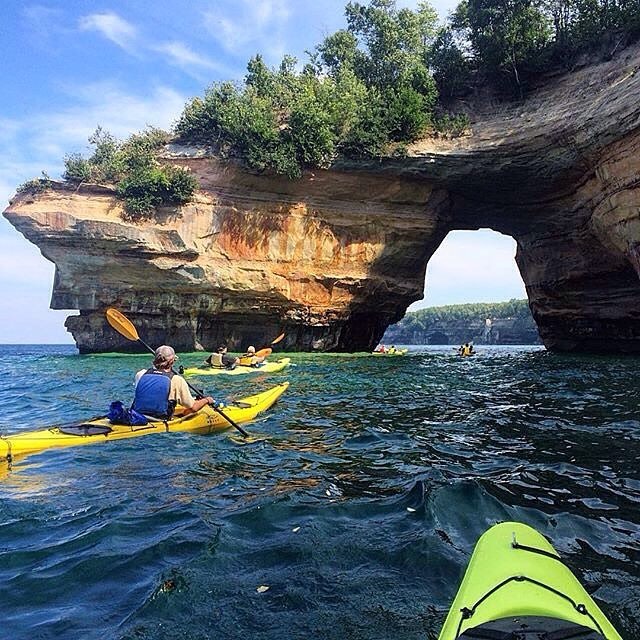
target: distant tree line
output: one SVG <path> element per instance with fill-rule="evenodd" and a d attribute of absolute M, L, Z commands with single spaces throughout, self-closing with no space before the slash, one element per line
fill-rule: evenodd
<path fill-rule="evenodd" d="M 74 182 L 94 181 L 114 185 L 132 219 L 150 217 L 159 205 L 183 204 L 191 199 L 197 187 L 195 179 L 183 168 L 158 163 L 157 150 L 170 139 L 205 145 L 221 156 L 237 159 L 253 170 L 270 170 L 296 179 L 304 169 L 327 168 L 339 158 L 363 159 L 406 154 L 408 144 L 426 136 L 458 136 L 468 130 L 469 120 L 465 114 L 447 112 L 443 104 L 485 82 L 510 96 L 523 97 L 532 78 L 553 69 L 571 69 L 581 54 L 605 51 L 608 56 L 640 35 L 640 0 L 463 0 L 443 26 L 429 2 L 419 2 L 416 9 L 398 8 L 395 0 L 369 0 L 368 5 L 349 1 L 345 8 L 346 28 L 329 35 L 309 53 L 304 64 L 287 55 L 276 68 L 269 68 L 259 54 L 249 61 L 244 81 L 213 83 L 202 96 L 188 101 L 171 134 L 154 129 L 133 136 L 123 143 L 99 128 L 90 140 L 94 152 L 88 157 L 73 153 L 65 159 L 65 179 Z M 21 189 L 33 191 L 47 187 L 48 176 L 23 184 Z"/>
<path fill-rule="evenodd" d="M 512 299 L 506 302 L 492 303 L 474 303 L 425 308 L 414 312 L 408 312 L 402 320 L 388 328 L 384 340 L 398 344 L 450 344 L 475 340 L 481 343 L 508 343 L 513 344 L 536 343 L 540 341 L 535 324 L 526 299 Z"/>
<path fill-rule="evenodd" d="M 506 302 L 490 303 L 474 303 L 450 305 L 426 308 L 407 313 L 403 319 L 395 325 L 397 328 L 425 331 L 437 324 L 446 323 L 467 322 L 497 318 L 512 319 L 528 318 L 532 316 L 526 299 L 512 299 Z"/>

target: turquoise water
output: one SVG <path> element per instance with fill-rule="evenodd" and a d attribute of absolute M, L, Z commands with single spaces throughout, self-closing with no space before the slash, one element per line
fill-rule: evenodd
<path fill-rule="evenodd" d="M 552 356 L 536 347 L 486 348 L 476 358 L 456 358 L 451 348 L 419 347 L 400 359 L 289 354 L 296 366 L 283 374 L 207 378 L 201 384 L 218 399 L 238 398 L 288 378 L 292 386 L 271 411 L 246 427 L 254 437 L 248 445 L 234 434 L 211 436 L 168 434 L 47 452 L 27 458 L 0 474 L 0 574 L 2 638 L 40 638 L 206 639 L 215 638 L 435 639 L 477 538 L 492 522 L 513 519 L 528 523 L 546 534 L 625 638 L 640 637 L 640 397 L 637 359 Z M 130 399 L 133 373 L 148 362 L 147 356 L 77 356 L 71 347 L 0 346 L 6 377 L 0 396 L 4 410 L 0 430 L 6 434 L 104 413 L 111 399 Z M 186 355 L 181 362 L 195 365 L 199 356 Z"/>

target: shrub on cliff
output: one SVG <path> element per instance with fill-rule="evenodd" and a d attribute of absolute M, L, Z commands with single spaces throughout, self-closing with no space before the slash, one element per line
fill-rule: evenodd
<path fill-rule="evenodd" d="M 437 89 L 429 67 L 430 45 L 436 33 L 437 15 L 427 2 L 420 3 L 417 10 L 397 9 L 394 0 L 371 0 L 367 6 L 352 1 L 346 5 L 347 28 L 329 36 L 309 54 L 309 60 L 300 71 L 295 59 L 286 55 L 278 69 L 269 69 L 258 55 L 249 62 L 244 84 L 221 83 L 211 86 L 202 98 L 196 98 L 186 105 L 175 129 L 181 139 L 210 145 L 222 156 L 237 158 L 259 171 L 268 168 L 295 178 L 306 167 L 328 167 L 340 155 L 348 157 L 379 157 L 396 145 L 413 141 L 434 126 L 432 116 L 437 97 Z"/>
<path fill-rule="evenodd" d="M 152 127 L 143 133 L 135 134 L 122 143 L 109 133 L 98 127 L 95 133 L 88 140 L 94 152 L 87 158 L 77 153 L 66 156 L 64 178 L 73 182 L 88 182 L 113 185 L 124 200 L 126 214 L 131 219 L 150 218 L 159 206 L 184 204 L 191 199 L 197 187 L 197 182 L 187 169 L 159 163 L 156 156 L 158 149 L 169 141 L 168 133 Z"/>
<path fill-rule="evenodd" d="M 640 37 L 640 0 L 509 0 L 462 0 L 452 15 L 448 42 L 439 43 L 435 56 L 435 76 L 441 89 L 453 91 L 457 96 L 466 83 L 454 80 L 460 78 L 459 53 L 463 53 L 468 69 L 480 73 L 480 78 L 488 80 L 496 87 L 510 90 L 522 98 L 531 78 L 547 71 L 572 68 L 579 55 L 608 58 L 630 41 Z"/>
<path fill-rule="evenodd" d="M 40 178 L 34 178 L 23 183 L 17 187 L 16 192 L 20 194 L 25 193 L 30 193 L 34 194 L 43 192 L 50 188 L 53 182 L 49 175 L 43 170 Z"/>

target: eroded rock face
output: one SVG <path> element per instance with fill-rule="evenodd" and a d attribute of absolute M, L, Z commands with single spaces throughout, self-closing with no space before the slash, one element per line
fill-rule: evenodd
<path fill-rule="evenodd" d="M 565 351 L 640 352 L 640 60 L 640 45 L 626 49 L 615 59 L 553 81 L 521 104 L 486 105 L 473 113 L 471 134 L 455 141 L 429 140 L 413 146 L 408 157 L 376 163 L 343 164 L 330 171 L 319 171 L 295 181 L 267 175 L 255 175 L 209 156 L 199 149 L 168 147 L 165 160 L 190 167 L 202 185 L 196 201 L 178 211 L 164 210 L 154 222 L 136 223 L 122 221 L 120 204 L 107 189 L 88 186 L 75 190 L 60 185 L 43 194 L 17 196 L 3 215 L 57 265 L 51 308 L 81 310 L 66 322 L 82 352 L 138 349 L 107 326 L 103 313 L 106 306 L 116 306 L 130 315 L 143 339 L 151 344 L 167 342 L 181 350 L 210 349 L 225 341 L 233 350 L 252 344 L 262 346 L 285 330 L 285 349 L 362 350 L 373 348 L 389 324 L 398 320 L 410 303 L 422 297 L 426 263 L 450 230 L 488 227 L 517 239 L 517 260 L 541 336 L 548 348 Z"/>
<path fill-rule="evenodd" d="M 364 350 L 379 339 L 388 324 L 401 318 L 407 305 L 422 296 L 426 260 L 442 238 L 435 235 L 440 210 L 447 205 L 447 195 L 422 182 L 399 191 L 395 178 L 325 173 L 296 182 L 250 175 L 211 159 L 189 160 L 205 188 L 196 202 L 178 211 L 163 211 L 160 222 L 137 224 L 122 221 L 120 203 L 104 190 L 59 188 L 34 197 L 23 196 L 14 200 L 4 215 L 56 265 L 52 308 L 80 308 L 80 316 L 71 316 L 66 323 L 82 352 L 140 348 L 117 335 L 104 321 L 103 310 L 114 305 L 129 314 L 144 340 L 152 344 L 167 342 L 182 350 L 211 349 L 224 341 L 233 349 L 253 344 L 263 346 L 286 330 L 286 349 Z M 425 207 L 433 213 L 425 217 Z"/>

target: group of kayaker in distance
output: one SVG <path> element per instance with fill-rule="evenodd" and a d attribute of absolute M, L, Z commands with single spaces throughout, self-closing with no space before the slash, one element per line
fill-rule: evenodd
<path fill-rule="evenodd" d="M 254 346 L 249 346 L 246 352 L 240 356 L 234 356 L 228 353 L 228 348 L 224 345 L 220 345 L 216 352 L 212 353 L 204 362 L 211 367 L 216 368 L 234 369 L 237 365 L 246 366 L 258 366 L 264 362 L 265 356 L 258 355 Z"/>

